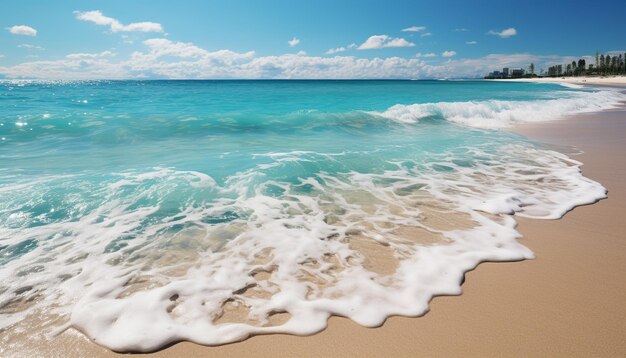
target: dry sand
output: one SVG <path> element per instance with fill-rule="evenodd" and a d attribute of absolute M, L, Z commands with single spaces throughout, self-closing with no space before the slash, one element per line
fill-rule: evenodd
<path fill-rule="evenodd" d="M 578 77 L 554 77 L 532 78 L 510 79 L 499 79 L 493 81 L 518 82 L 542 82 L 563 83 L 567 83 L 583 85 L 609 85 L 622 86 L 626 85 L 626 76 L 600 76 L 596 77 L 584 76 Z"/>
<path fill-rule="evenodd" d="M 596 204 L 577 208 L 561 220 L 549 221 L 520 219 L 520 229 L 524 236 L 522 242 L 536 253 L 538 259 L 511 263 L 485 263 L 467 274 L 461 297 L 437 297 L 431 303 L 431 312 L 420 318 L 392 317 L 380 328 L 372 329 L 364 328 L 344 318 L 331 318 L 328 329 L 310 338 L 284 335 L 258 336 L 239 343 L 217 347 L 205 347 L 189 343 L 180 343 L 156 353 L 157 356 L 177 357 L 208 356 L 214 357 L 229 356 L 247 357 L 282 356 L 312 357 L 325 356 L 578 356 L 626 357 L 626 158 L 626 111 L 613 111 L 520 128 L 521 132 L 545 142 L 561 145 L 575 145 L 586 152 L 576 158 L 584 162 L 583 172 L 586 176 L 599 181 L 609 189 L 609 198 Z M 29 341 L 24 350 L 11 352 L 18 356 L 112 356 L 116 354 L 89 342 L 78 334 L 66 333 L 52 340 Z"/>

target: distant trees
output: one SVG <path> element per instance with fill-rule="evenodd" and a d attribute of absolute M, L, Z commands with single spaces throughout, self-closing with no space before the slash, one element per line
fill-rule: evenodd
<path fill-rule="evenodd" d="M 584 75 L 585 75 L 586 62 L 585 59 L 579 59 L 578 61 L 577 68 L 574 74 L 575 76 Z"/>
<path fill-rule="evenodd" d="M 596 51 L 595 58 L 595 64 L 586 64 L 586 59 L 582 58 L 577 61 L 572 61 L 571 63 L 564 66 L 559 64 L 548 67 L 548 69 L 545 75 L 553 77 L 560 76 L 573 76 L 596 75 L 626 75 L 626 53 L 622 54 L 600 54 Z M 563 72 L 563 67 L 566 70 Z"/>
<path fill-rule="evenodd" d="M 601 54 L 596 50 L 595 57 L 595 64 L 587 63 L 587 60 L 591 61 L 594 58 L 590 56 L 565 64 L 556 64 L 548 67 L 546 72 L 542 67 L 539 72 L 539 76 L 559 77 L 563 76 L 608 75 L 626 75 L 626 54 L 612 52 L 608 54 Z M 508 69 L 503 69 L 503 72 L 497 71 L 488 74 L 485 78 L 501 78 L 536 77 L 534 63 L 530 63 L 527 73 L 520 69 L 513 69 L 516 75 L 506 74 Z"/>

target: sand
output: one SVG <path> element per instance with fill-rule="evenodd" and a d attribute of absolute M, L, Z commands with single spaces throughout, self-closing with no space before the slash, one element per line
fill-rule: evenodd
<path fill-rule="evenodd" d="M 596 204 L 577 208 L 560 220 L 550 221 L 519 219 L 522 242 L 536 253 L 537 259 L 510 263 L 485 263 L 467 274 L 462 296 L 438 297 L 431 302 L 431 311 L 421 318 L 392 317 L 381 327 L 373 329 L 364 328 L 344 318 L 331 318 L 328 329 L 318 334 L 307 337 L 283 335 L 257 336 L 240 343 L 216 347 L 205 347 L 189 343 L 180 343 L 155 353 L 161 357 L 222 356 L 258 357 L 273 356 L 493 356 L 626 356 L 626 219 L 626 110 L 589 114 L 564 120 L 522 127 L 517 130 L 541 141 L 558 145 L 561 150 L 573 144 L 586 152 L 576 157 L 584 163 L 583 172 L 586 176 L 599 181 L 609 189 L 609 198 Z M 6 353 L 17 356 L 111 356 L 115 354 L 90 342 L 81 335 L 69 332 L 50 340 L 30 340 L 21 348 Z"/>
<path fill-rule="evenodd" d="M 531 78 L 509 79 L 498 79 L 493 81 L 518 82 L 535 82 L 558 83 L 567 83 L 583 85 L 587 84 L 600 85 L 611 85 L 622 86 L 626 85 L 626 76 L 601 76 L 597 77 L 583 76 L 578 77 L 557 77 Z"/>

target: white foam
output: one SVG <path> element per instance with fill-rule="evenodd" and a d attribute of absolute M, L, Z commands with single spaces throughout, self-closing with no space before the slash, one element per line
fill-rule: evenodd
<path fill-rule="evenodd" d="M 574 114 L 600 111 L 617 107 L 626 97 L 618 91 L 605 90 L 591 92 L 577 91 L 563 93 L 568 97 L 557 99 L 522 101 L 506 101 L 500 100 L 457 102 L 444 102 L 407 105 L 397 104 L 382 112 L 368 112 L 382 117 L 404 123 L 415 123 L 424 118 L 434 116 L 441 116 L 447 120 L 472 127 L 487 128 L 500 128 L 513 126 L 520 123 L 546 121 L 560 119 L 565 116 Z"/>
<path fill-rule="evenodd" d="M 574 89 L 581 89 L 586 88 L 582 85 L 580 85 L 571 83 L 563 82 L 559 82 L 558 84 L 564 87 Z"/>
<path fill-rule="evenodd" d="M 477 159 L 472 165 L 456 165 L 453 153 L 441 153 L 433 160 L 408 166 L 397 163 L 395 169 L 378 174 L 353 172 L 330 175 L 322 172 L 294 183 L 268 181 L 263 171 L 308 160 L 316 153 L 307 152 L 270 153 L 276 162 L 231 176 L 222 187 L 206 174 L 159 168 L 143 173 L 118 173 L 103 186 L 91 183 L 79 174 L 68 177 L 52 177 L 1 186 L 0 192 L 8 194 L 7 200 L 19 200 L 18 189 L 28 187 L 34 193 L 54 185 L 54 181 L 71 180 L 103 200 L 98 206 L 79 202 L 68 220 L 39 226 L 0 226 L 0 236 L 8 238 L 3 244 L 15 245 L 27 239 L 37 240 L 38 247 L 3 266 L 0 281 L 9 285 L 0 292 L 0 306 L 16 298 L 15 289 L 31 287 L 22 297 L 39 296 L 34 306 L 0 318 L 3 328 L 36 313 L 58 314 L 97 343 L 118 351 L 151 351 L 174 341 L 185 340 L 211 345 L 237 341 L 258 333 L 312 334 L 324 328 L 329 315 L 342 315 L 366 326 L 378 326 L 390 315 L 416 316 L 425 313 L 432 296 L 459 294 L 464 273 L 483 261 L 503 261 L 533 258 L 532 252 L 517 242 L 519 237 L 512 214 L 549 219 L 558 218 L 576 205 L 588 204 L 606 196 L 603 186 L 580 175 L 580 164 L 559 153 L 534 148 L 527 144 L 508 144 L 495 150 L 485 144 L 485 148 L 469 148 Z M 396 272 L 381 274 L 368 269 L 367 255 L 350 244 L 360 238 L 391 252 L 398 261 Z M 150 220 L 168 201 L 165 197 L 175 189 L 177 194 L 201 189 L 206 202 L 189 202 L 161 220 Z M 228 301 L 246 308 L 248 320 L 232 323 L 217 321 Z M 287 312 L 291 318 L 282 324 L 269 324 L 275 312 Z M 112 252 L 106 250 L 112 242 L 133 235 L 122 249 Z M 265 194 L 272 185 L 284 191 L 280 196 Z M 228 220 L 205 221 L 228 213 L 238 213 Z M 253 284 L 262 295 L 247 295 L 244 291 Z M 426 243 L 420 235 L 440 237 L 440 242 Z M 155 196 L 163 199 L 149 205 L 141 202 Z M 149 277 L 150 286 L 132 284 Z M 436 220 L 452 221 L 447 227 L 435 224 Z M 5 202 L 0 214 L 14 204 Z M 267 278 L 254 275 L 265 270 Z M 409 228 L 413 234 L 398 234 Z"/>

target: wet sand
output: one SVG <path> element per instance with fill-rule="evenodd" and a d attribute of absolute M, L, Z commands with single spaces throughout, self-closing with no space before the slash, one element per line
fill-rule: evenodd
<path fill-rule="evenodd" d="M 205 347 L 190 343 L 178 343 L 153 355 L 167 357 L 209 356 L 213 357 L 232 356 L 246 357 L 285 356 L 311 357 L 326 356 L 599 356 L 607 357 L 626 356 L 626 225 L 626 110 L 576 116 L 566 120 L 526 126 L 515 130 L 541 141 L 556 145 L 563 149 L 572 144 L 586 152 L 573 158 L 585 162 L 583 169 L 584 175 L 600 182 L 609 190 L 608 198 L 595 204 L 576 208 L 560 220 L 547 221 L 518 218 L 524 238 L 520 241 L 535 252 L 537 259 L 510 263 L 485 263 L 466 275 L 462 296 L 436 297 L 431 303 L 430 312 L 419 318 L 392 317 L 381 327 L 373 329 L 362 327 L 346 319 L 333 317 L 325 331 L 309 337 L 283 335 L 257 336 L 240 343 L 216 347 Z M 6 353 L 17 356 L 117 356 L 111 352 L 92 343 L 78 334 L 69 332 L 52 339 L 30 340 L 18 349 Z"/>

